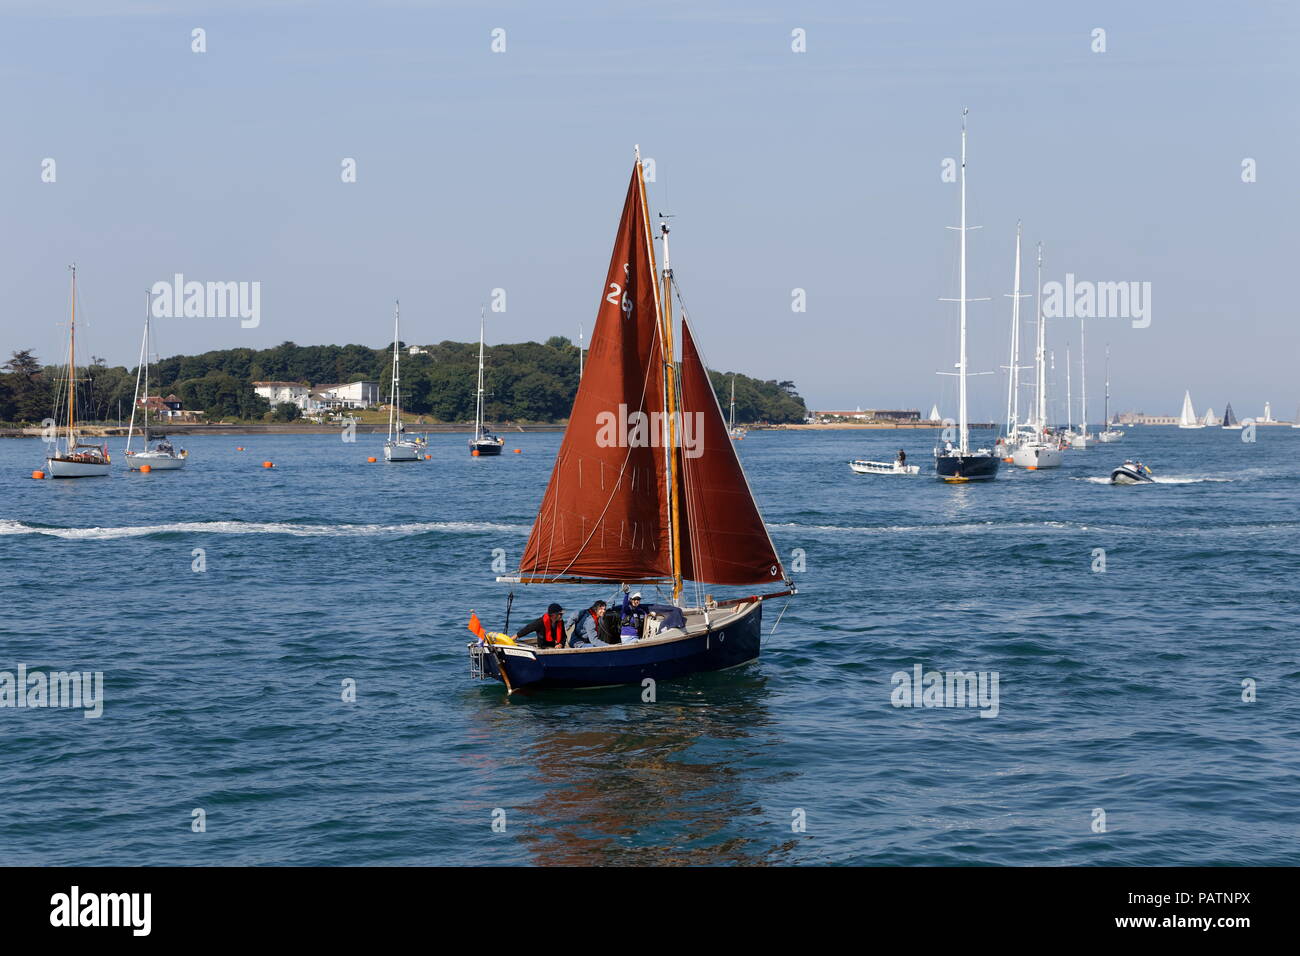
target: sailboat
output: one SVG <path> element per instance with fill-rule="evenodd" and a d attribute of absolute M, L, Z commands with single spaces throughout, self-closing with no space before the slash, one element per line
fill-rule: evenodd
<path fill-rule="evenodd" d="M 400 301 L 395 306 L 395 323 L 388 426 L 388 434 L 384 449 L 385 461 L 394 462 L 421 461 L 424 453 L 424 443 L 419 439 L 405 437 L 401 415 L 400 398 Z"/>
<path fill-rule="evenodd" d="M 1217 427 L 1220 423 L 1216 416 L 1214 414 L 1212 407 L 1206 409 L 1207 410 L 1202 420 L 1203 427 Z"/>
<path fill-rule="evenodd" d="M 1042 306 L 1042 242 L 1037 246 L 1037 291 L 1036 295 L 1037 327 L 1035 354 L 1035 398 L 1033 410 L 1027 423 L 1019 425 L 1010 458 L 1013 465 L 1031 470 L 1060 467 L 1063 459 L 1063 452 L 1058 441 L 1048 433 L 1047 355 L 1045 333 L 1045 316 Z"/>
<path fill-rule="evenodd" d="M 735 374 L 733 374 L 731 384 L 731 395 L 728 425 L 728 432 L 731 438 L 737 440 L 743 440 L 747 435 L 746 429 L 736 426 L 735 421 Z"/>
<path fill-rule="evenodd" d="M 937 403 L 933 405 L 928 417 L 928 421 L 933 422 L 942 422 L 942 417 Z"/>
<path fill-rule="evenodd" d="M 1232 430 L 1242 430 L 1243 426 L 1236 417 L 1229 401 L 1225 406 L 1225 411 L 1222 422 L 1222 428 Z"/>
<path fill-rule="evenodd" d="M 951 442 L 934 449 L 937 478 L 951 484 L 995 479 L 1002 459 L 989 449 L 974 449 L 970 446 L 967 395 L 967 350 L 966 233 L 966 115 L 969 110 L 963 109 L 962 122 L 961 189 L 959 292 L 960 336 L 958 368 L 959 396 L 958 444 L 954 447 Z"/>
<path fill-rule="evenodd" d="M 520 639 L 484 632 L 469 648 L 472 675 L 503 681 L 507 688 L 594 687 L 673 678 L 697 672 L 725 670 L 758 658 L 764 602 L 794 593 L 748 485 L 684 308 L 680 320 L 681 357 L 675 360 L 671 295 L 680 297 L 671 268 L 666 221 L 660 224 L 664 253 L 663 273 L 657 270 L 641 160 L 638 147 L 584 370 L 557 458 L 516 574 L 498 581 L 544 585 L 547 601 L 561 585 L 635 585 L 664 587 L 671 602 L 652 606 L 644 631 L 636 641 L 575 647 L 541 647 L 535 638 Z M 744 586 L 749 596 L 718 600 L 700 591 L 705 585 Z M 684 582 L 694 582 L 694 603 L 683 601 Z M 755 593 L 763 584 L 785 586 L 771 593 Z"/>
<path fill-rule="evenodd" d="M 1080 347 L 1081 359 L 1081 421 L 1078 431 L 1071 432 L 1066 438 L 1073 450 L 1086 450 L 1094 436 L 1088 432 L 1087 419 L 1086 384 L 1086 344 L 1084 319 L 1080 318 L 1081 343 Z"/>
<path fill-rule="evenodd" d="M 76 283 L 76 266 L 69 266 L 71 273 L 71 314 L 69 330 L 69 351 L 66 393 L 60 388 L 56 392 L 55 422 L 60 418 L 59 402 L 66 400 L 67 426 L 60 455 L 57 435 L 52 452 L 46 459 L 46 473 L 53 478 L 66 478 L 106 476 L 110 473 L 111 460 L 106 444 L 96 445 L 79 441 L 76 419 L 76 384 L 77 380 L 75 359 Z"/>
<path fill-rule="evenodd" d="M 146 292 L 146 306 L 140 360 L 137 370 L 137 380 L 125 452 L 129 469 L 137 472 L 146 467 L 151 471 L 178 470 L 184 467 L 188 458 L 188 452 L 184 449 L 177 450 L 164 434 L 154 432 L 150 429 L 148 396 L 149 390 L 150 323 L 150 295 Z M 143 416 L 143 448 L 139 451 L 132 451 L 136 409 L 141 409 Z"/>
<path fill-rule="evenodd" d="M 473 437 L 468 441 L 472 456 L 499 456 L 505 443 L 503 438 L 492 435 L 483 421 L 484 403 L 484 348 L 485 310 L 481 308 L 480 346 L 478 369 L 475 427 Z"/>
<path fill-rule="evenodd" d="M 1017 221 L 1014 279 L 1014 291 L 1010 295 L 1013 299 L 1009 364 L 1006 368 L 1008 372 L 1008 387 L 1006 429 L 1003 437 L 998 440 L 999 454 L 1004 462 L 1011 463 L 1013 446 L 1018 442 L 1019 416 L 1019 373 L 1021 369 L 1019 362 L 1020 330 L 1021 269 L 1021 223 Z"/>
<path fill-rule="evenodd" d="M 1197 419 L 1190 396 L 1189 389 L 1185 394 L 1184 400 L 1178 423 L 1178 427 L 1182 429 L 1199 429 L 1204 427 L 1204 424 Z"/>
<path fill-rule="evenodd" d="M 1107 343 L 1105 354 L 1105 396 L 1104 409 L 1105 429 L 1097 435 L 1098 440 L 1104 443 L 1113 443 L 1123 439 L 1124 432 L 1113 427 L 1109 410 L 1110 387 L 1109 368 L 1109 347 Z"/>

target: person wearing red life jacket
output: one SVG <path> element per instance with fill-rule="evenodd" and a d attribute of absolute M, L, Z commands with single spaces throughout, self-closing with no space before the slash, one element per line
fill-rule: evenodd
<path fill-rule="evenodd" d="M 538 646 L 543 649 L 560 648 L 566 646 L 566 632 L 562 606 L 557 603 L 551 603 L 545 614 L 527 624 L 515 634 L 516 641 L 529 634 L 536 633 Z"/>

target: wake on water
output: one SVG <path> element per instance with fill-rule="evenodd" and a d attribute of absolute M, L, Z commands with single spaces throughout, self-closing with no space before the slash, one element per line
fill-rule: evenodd
<path fill-rule="evenodd" d="M 249 534 L 283 535 L 308 537 L 335 536 L 411 535 L 434 531 L 458 533 L 493 532 L 528 532 L 527 526 L 477 522 L 424 522 L 397 524 L 377 524 L 301 525 L 283 522 L 210 521 L 167 523 L 141 526 L 73 528 L 48 527 L 0 518 L 0 536 L 32 534 L 68 539 L 99 540 L 138 537 L 164 533 L 191 533 L 236 535 Z"/>

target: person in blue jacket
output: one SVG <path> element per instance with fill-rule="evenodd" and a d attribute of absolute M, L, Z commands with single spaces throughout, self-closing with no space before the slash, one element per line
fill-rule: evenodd
<path fill-rule="evenodd" d="M 620 634 L 622 641 L 626 643 L 629 639 L 636 640 L 644 633 L 644 626 L 647 610 L 641 606 L 641 592 L 628 593 L 628 587 L 625 583 L 623 587 L 624 594 L 621 619 Z"/>

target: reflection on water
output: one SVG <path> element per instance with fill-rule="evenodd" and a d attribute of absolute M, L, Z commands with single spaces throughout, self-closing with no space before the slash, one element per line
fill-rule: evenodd
<path fill-rule="evenodd" d="M 511 698 L 509 706 L 492 710 L 493 733 L 506 734 L 519 742 L 518 758 L 524 762 L 531 805 L 523 809 L 520 837 L 534 864 L 610 865 L 780 863 L 795 844 L 779 817 L 766 814 L 760 791 L 764 784 L 791 776 L 774 768 L 773 751 L 782 745 L 767 707 L 768 680 L 753 666 L 724 674 L 703 675 L 658 685 L 658 702 L 642 703 L 640 687 L 578 692 L 549 692 Z"/>

